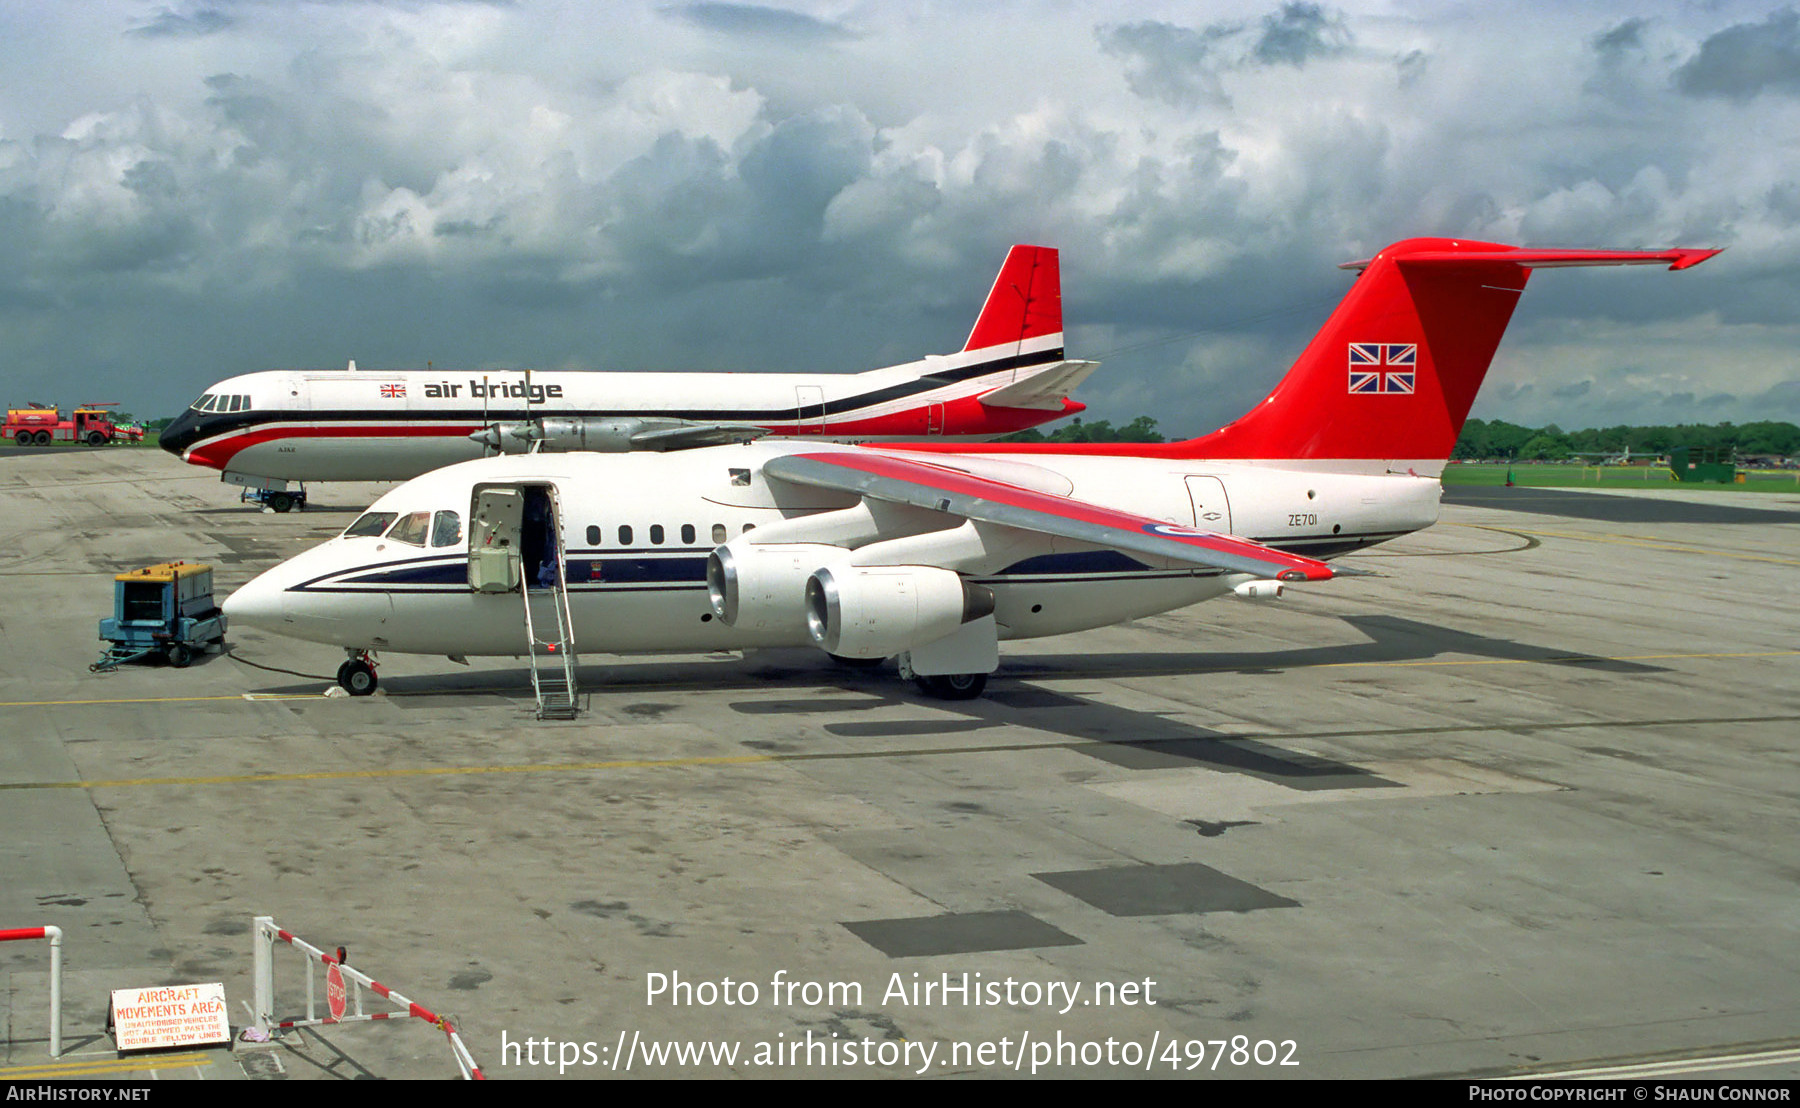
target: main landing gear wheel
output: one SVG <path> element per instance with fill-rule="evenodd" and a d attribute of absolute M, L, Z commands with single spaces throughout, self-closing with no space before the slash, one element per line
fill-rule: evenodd
<path fill-rule="evenodd" d="M 925 694 L 936 699 L 951 700 L 968 700 L 978 698 L 985 689 L 988 677 L 985 673 L 915 676 L 914 681 Z"/>
<path fill-rule="evenodd" d="M 376 690 L 378 682 L 374 667 L 366 658 L 352 658 L 343 663 L 337 671 L 337 683 L 353 696 L 368 696 Z"/>

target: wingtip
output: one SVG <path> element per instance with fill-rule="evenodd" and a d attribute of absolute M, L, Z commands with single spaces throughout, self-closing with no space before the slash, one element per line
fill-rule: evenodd
<path fill-rule="evenodd" d="M 1678 249 L 1671 252 L 1676 256 L 1669 267 L 1671 271 L 1684 270 L 1698 265 L 1723 252 L 1724 248 L 1714 249 Z"/>

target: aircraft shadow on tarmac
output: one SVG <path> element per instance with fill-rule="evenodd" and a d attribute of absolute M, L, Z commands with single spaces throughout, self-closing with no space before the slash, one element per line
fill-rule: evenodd
<path fill-rule="evenodd" d="M 368 504 L 356 502 L 339 505 L 310 499 L 306 507 L 291 513 L 303 519 L 310 516 L 323 517 L 333 513 L 345 515 L 360 514 L 367 509 Z M 252 515 L 279 514 L 252 503 L 245 502 L 225 506 L 190 509 L 194 515 Z M 332 524 L 334 533 L 342 525 L 337 520 L 323 520 L 320 522 Z"/>
<path fill-rule="evenodd" d="M 962 702 L 924 700 L 888 669 L 873 672 L 837 668 L 809 650 L 766 651 L 747 661 L 632 661 L 580 668 L 579 687 L 625 715 L 654 720 L 678 705 L 630 702 L 633 695 L 673 694 L 685 688 L 779 691 L 784 683 L 831 687 L 842 693 L 734 701 L 728 708 L 746 716 L 834 717 L 820 728 L 845 739 L 892 739 L 958 735 L 1011 726 L 1064 736 L 1078 752 L 1126 769 L 1206 768 L 1247 775 L 1299 790 L 1382 787 L 1394 784 L 1359 768 L 1171 718 L 1167 713 L 1129 708 L 1035 686 L 1031 681 L 1204 676 L 1217 673 L 1279 677 L 1296 668 L 1417 662 L 1455 656 L 1575 666 L 1634 676 L 1665 672 L 1663 667 L 1519 643 L 1389 615 L 1344 617 L 1367 642 L 1280 650 L 1037 654 L 1005 659 L 985 698 Z M 382 678 L 396 706 L 424 709 L 455 703 L 530 702 L 528 673 L 516 670 Z M 893 706 L 930 707 L 931 716 L 911 719 L 842 718 Z M 746 746 L 775 753 L 803 752 L 799 742 L 746 742 Z M 260 690 L 266 693 L 316 692 L 316 684 Z"/>
<path fill-rule="evenodd" d="M 1620 496 L 1555 488 L 1519 487 L 1452 486 L 1444 488 L 1443 503 L 1617 523 L 1652 524 L 1699 524 L 1710 525 L 1800 523 L 1800 511 L 1776 507 L 1754 508 L 1654 496 Z M 1769 494 L 1772 503 L 1793 503 L 1779 494 Z"/>

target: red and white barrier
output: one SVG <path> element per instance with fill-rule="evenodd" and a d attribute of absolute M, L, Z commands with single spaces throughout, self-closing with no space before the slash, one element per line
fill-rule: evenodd
<path fill-rule="evenodd" d="M 418 1018 L 444 1031 L 463 1079 L 486 1080 L 479 1067 L 450 1022 L 342 962 L 340 958 L 319 949 L 276 926 L 271 916 L 255 916 L 254 983 L 254 1018 L 256 1027 L 265 1034 L 288 1029 L 394 1018 Z M 291 946 L 309 960 L 306 975 L 306 1018 L 278 1021 L 274 1016 L 274 944 L 278 940 Z M 328 1014 L 321 1018 L 317 1012 L 312 962 L 326 969 Z M 362 991 L 365 987 L 404 1010 L 364 1013 Z"/>
<path fill-rule="evenodd" d="M 51 947 L 50 998 L 50 1053 L 52 1057 L 59 1057 L 62 1049 L 61 1032 L 62 1015 L 61 1008 L 62 987 L 61 972 L 63 932 L 53 925 L 33 928 L 11 929 L 0 929 L 0 942 L 25 940 L 48 939 Z"/>

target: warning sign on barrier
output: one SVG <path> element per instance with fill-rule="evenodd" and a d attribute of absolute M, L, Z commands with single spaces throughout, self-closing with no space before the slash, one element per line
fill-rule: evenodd
<path fill-rule="evenodd" d="M 112 991 L 112 1012 L 116 1048 L 119 1052 L 231 1042 L 223 983 L 206 983 L 116 990 Z"/>
<path fill-rule="evenodd" d="M 337 963 L 328 963 L 326 977 L 326 993 L 329 1013 L 333 1020 L 343 1019 L 346 1008 L 346 986 L 341 972 Z"/>

